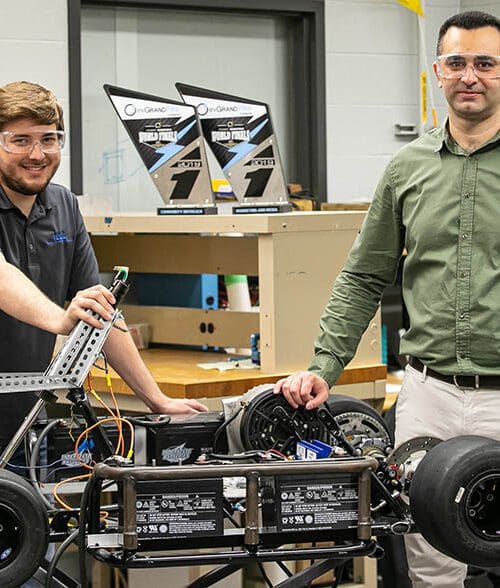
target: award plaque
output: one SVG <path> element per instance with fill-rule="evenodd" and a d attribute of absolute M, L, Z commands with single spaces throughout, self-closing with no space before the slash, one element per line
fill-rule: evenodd
<path fill-rule="evenodd" d="M 233 207 L 233 214 L 266 213 L 287 212 L 292 210 L 282 168 L 278 146 L 272 123 L 269 106 L 264 103 L 188 85 L 177 82 L 176 86 L 185 103 L 196 108 L 204 136 L 221 167 L 225 176 L 238 200 L 238 204 Z"/>
<path fill-rule="evenodd" d="M 184 103 L 105 84 L 104 88 L 120 119 L 146 167 L 166 206 L 157 209 L 158 215 L 189 215 L 216 214 L 217 210 L 213 196 L 204 142 L 199 120 L 194 107 Z"/>

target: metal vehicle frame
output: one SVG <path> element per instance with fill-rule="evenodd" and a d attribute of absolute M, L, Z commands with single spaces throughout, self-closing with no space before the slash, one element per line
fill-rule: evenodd
<path fill-rule="evenodd" d="M 328 410 L 318 412 L 318 418 L 331 429 L 340 446 L 345 448 L 349 456 L 315 461 L 291 461 L 285 462 L 157 467 L 131 465 L 113 458 L 114 449 L 103 429 L 95 427 L 95 442 L 100 460 L 84 490 L 80 510 L 74 513 L 79 516 L 79 547 L 96 559 L 119 568 L 143 568 L 211 564 L 220 566 L 192 583 L 194 587 L 209 586 L 252 562 L 315 559 L 319 561 L 307 569 L 290 577 L 279 585 L 288 588 L 304 586 L 327 570 L 342 564 L 353 557 L 366 556 L 380 557 L 384 553 L 372 536 L 384 534 L 409 532 L 412 528 L 411 517 L 395 491 L 391 489 L 386 469 L 380 467 L 383 459 L 360 455 L 344 436 Z M 142 480 L 181 480 L 214 478 L 219 477 L 242 476 L 246 477 L 246 513 L 242 530 L 220 538 L 165 540 L 165 548 L 169 553 L 154 556 L 140 554 L 141 546 L 137 534 L 136 505 L 136 482 Z M 343 531 L 322 530 L 285 532 L 262 528 L 259 519 L 259 481 L 261 477 L 333 475 L 341 473 L 356 474 L 358 482 L 358 522 L 354 527 Z M 19 392 L 38 392 L 38 400 L 0 457 L 0 468 L 4 468 L 30 429 L 46 403 L 55 399 L 54 391 L 69 389 L 67 396 L 85 417 L 89 427 L 99 422 L 87 398 L 83 383 L 90 369 L 99 356 L 108 335 L 122 314 L 116 309 L 111 320 L 106 321 L 96 315 L 102 324 L 102 329 L 94 328 L 82 321 L 73 330 L 64 346 L 43 374 L 0 374 L 0 393 Z M 101 527 L 99 516 L 104 481 L 113 481 L 122 488 L 123 523 L 112 532 Z M 111 287 L 118 305 L 128 288 L 119 270 Z M 335 545 L 324 547 L 300 547 L 295 544 L 312 541 L 335 541 Z M 69 528 L 62 532 L 60 528 L 50 531 L 50 541 L 60 541 L 69 535 Z M 378 520 L 373 522 L 371 508 L 374 490 L 378 498 Z M 215 545 L 222 550 L 202 553 L 198 550 Z M 179 554 L 175 551 L 193 549 Z"/>

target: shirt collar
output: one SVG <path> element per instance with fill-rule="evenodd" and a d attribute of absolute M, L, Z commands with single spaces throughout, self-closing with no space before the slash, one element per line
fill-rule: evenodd
<path fill-rule="evenodd" d="M 50 190 L 45 189 L 37 195 L 36 199 L 35 204 L 43 207 L 46 211 L 49 210 L 57 205 L 57 201 L 52 195 Z M 3 190 L 0 185 L 0 209 L 7 210 L 14 208 L 14 206 Z"/>
<path fill-rule="evenodd" d="M 46 189 L 39 193 L 37 197 L 37 202 L 43 205 L 45 210 L 49 210 L 57 205 L 57 199 L 53 195 L 53 190 L 50 190 Z M 48 187 L 51 185 L 49 183 Z"/>
<path fill-rule="evenodd" d="M 434 147 L 434 152 L 438 152 L 444 147 L 449 136 L 447 125 L 447 119 L 442 125 L 430 131 L 430 135 L 433 141 Z"/>
<path fill-rule="evenodd" d="M 434 146 L 434 152 L 436 153 L 440 151 L 445 147 L 452 153 L 462 152 L 465 154 L 455 141 L 449 132 L 448 123 L 448 119 L 446 119 L 442 125 L 430 131 Z M 500 142 L 500 131 L 498 131 L 488 142 L 480 147 L 481 151 L 488 146 Z"/>
<path fill-rule="evenodd" d="M 7 197 L 4 192 L 2 188 L 0 186 L 0 209 L 7 210 L 15 207 L 13 205 L 11 202 Z"/>

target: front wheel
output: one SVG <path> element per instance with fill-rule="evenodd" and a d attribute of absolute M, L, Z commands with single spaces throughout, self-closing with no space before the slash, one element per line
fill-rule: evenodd
<path fill-rule="evenodd" d="M 47 550 L 49 534 L 46 509 L 39 495 L 26 480 L 11 472 L 4 470 L 0 470 L 0 587 L 5 588 L 17 588 L 34 574 L 42 562 Z"/>

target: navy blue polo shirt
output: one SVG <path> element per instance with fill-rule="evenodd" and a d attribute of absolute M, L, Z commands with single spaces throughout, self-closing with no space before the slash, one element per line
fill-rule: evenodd
<path fill-rule="evenodd" d="M 75 196 L 64 187 L 56 184 L 49 184 L 45 190 L 38 195 L 28 219 L 13 205 L 0 188 L 0 248 L 7 261 L 19 268 L 50 299 L 61 306 L 78 291 L 99 283 L 98 266 Z M 0 311 L 0 372 L 44 372 L 51 359 L 56 336 L 16 320 Z M 29 393 L 14 394 L 0 395 L 0 440 L 9 439 L 37 399 Z"/>

